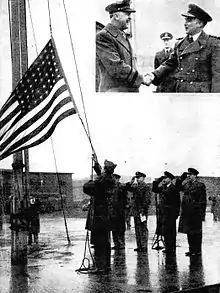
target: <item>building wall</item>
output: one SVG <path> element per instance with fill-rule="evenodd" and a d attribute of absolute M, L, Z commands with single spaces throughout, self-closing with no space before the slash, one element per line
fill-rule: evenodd
<path fill-rule="evenodd" d="M 30 187 L 29 189 L 30 195 L 37 197 L 42 203 L 42 210 L 44 211 L 48 210 L 61 209 L 61 194 L 62 194 L 64 202 L 67 206 L 71 204 L 73 200 L 73 194 L 72 173 L 63 173 L 41 172 L 30 172 Z M 4 203 L 6 207 L 7 213 L 9 208 L 9 199 L 12 194 L 13 196 L 13 174 L 12 170 L 1 170 L 1 192 Z"/>
<path fill-rule="evenodd" d="M 63 173 L 41 172 L 30 172 L 30 194 L 35 196 L 42 200 L 44 199 L 48 199 L 57 205 L 59 205 L 59 209 L 61 208 L 60 199 L 60 191 L 63 196 L 66 209 L 71 209 L 77 206 L 81 206 L 81 204 L 88 200 L 89 200 L 89 196 L 83 193 L 83 184 L 89 180 L 89 177 L 81 180 L 72 180 L 72 173 Z M 4 170 L 6 169 L 0 171 L 0 179 L 1 183 L 0 185 L 2 197 L 3 201 L 7 203 L 9 196 L 13 194 L 13 174 L 12 170 Z M 207 199 L 212 195 L 220 194 L 220 177 L 199 177 L 200 180 L 205 183 L 207 192 Z M 151 213 L 153 213 L 155 209 L 155 197 L 152 193 L 152 201 L 150 209 Z M 207 204 L 210 205 L 211 201 L 207 200 Z M 58 184 L 58 179 L 59 177 L 60 187 Z"/>

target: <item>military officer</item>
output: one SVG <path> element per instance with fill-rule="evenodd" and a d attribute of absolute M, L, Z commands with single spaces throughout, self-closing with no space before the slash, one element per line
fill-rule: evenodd
<path fill-rule="evenodd" d="M 161 51 L 157 52 L 156 52 L 154 60 L 154 69 L 157 69 L 162 63 L 168 59 L 170 55 L 173 51 L 173 49 L 171 45 L 171 40 L 173 39 L 173 35 L 172 34 L 168 32 L 165 32 L 160 35 L 161 40 L 163 41 L 163 45 L 164 47 Z M 157 86 L 156 91 L 157 92 L 175 92 L 175 85 L 176 83 L 172 73 L 163 79 L 163 81 Z"/>
<path fill-rule="evenodd" d="M 125 249 L 125 232 L 126 228 L 125 223 L 125 209 L 127 202 L 127 192 L 125 184 L 122 184 L 120 181 L 121 176 L 117 174 L 113 174 L 113 175 L 116 180 L 116 185 L 117 187 L 116 192 L 112 198 L 112 206 L 113 210 L 112 217 L 113 224 L 112 233 L 114 245 L 113 249 L 117 250 L 121 250 Z"/>
<path fill-rule="evenodd" d="M 132 177 L 131 181 L 126 184 L 127 188 L 127 190 L 132 192 L 133 193 L 132 202 L 132 213 L 134 218 L 135 232 L 136 236 L 137 248 L 134 249 L 134 251 L 141 252 L 147 252 L 148 236 L 147 222 L 148 216 L 148 211 L 151 199 L 151 190 L 149 186 L 144 182 L 146 176 L 144 173 L 137 171 L 133 177 Z M 136 182 L 135 184 L 135 180 L 136 178 Z"/>
<path fill-rule="evenodd" d="M 112 215 L 110 214 L 112 211 L 111 199 L 114 195 L 117 189 L 116 181 L 113 175 L 114 170 L 117 165 L 110 161 L 106 160 L 104 162 L 104 167 L 102 172 L 95 180 L 91 180 L 85 183 L 83 187 L 83 191 L 94 198 L 93 205 L 93 211 L 90 213 L 90 217 L 87 221 L 87 229 L 91 230 L 93 239 L 90 239 L 94 245 L 94 251 L 95 259 L 97 270 L 90 272 L 93 273 L 107 273 L 110 269 L 110 255 L 111 251 L 110 240 L 110 232 L 112 229 Z M 88 220 L 90 220 L 89 224 Z"/>
<path fill-rule="evenodd" d="M 99 70 L 97 55 L 96 58 L 96 78 L 95 82 L 96 92 L 98 92 L 100 80 L 100 68 Z M 103 29 L 104 27 L 105 26 L 101 23 L 97 21 L 96 22 L 96 33 Z"/>
<path fill-rule="evenodd" d="M 108 5 L 105 10 L 110 14 L 110 22 L 101 31 L 96 34 L 96 50 L 97 66 L 99 67 L 100 77 L 99 92 L 138 92 L 141 84 L 144 83 L 144 77 L 137 71 L 135 59 L 132 50 L 131 45 L 124 31 L 128 28 L 131 20 L 131 13 L 136 13 L 130 6 L 129 1 L 122 0 Z"/>
<path fill-rule="evenodd" d="M 160 228 L 161 228 L 160 232 L 164 237 L 165 250 L 163 252 L 169 255 L 175 253 L 176 249 L 176 220 L 179 216 L 180 204 L 180 192 L 178 184 L 174 183 L 175 176 L 171 172 L 165 171 L 163 176 L 153 182 L 152 191 L 159 194 L 159 202 L 158 206 L 160 217 Z"/>
<path fill-rule="evenodd" d="M 179 224 L 179 232 L 187 234 L 188 243 L 190 251 L 186 252 L 186 256 L 197 256 L 201 255 L 202 243 L 202 221 L 206 220 L 205 219 L 206 207 L 207 198 L 206 200 L 206 188 L 204 184 L 198 180 L 197 176 L 200 172 L 193 168 L 189 168 L 188 173 L 182 174 L 182 189 L 184 193 L 182 199 L 181 212 Z"/>
<path fill-rule="evenodd" d="M 220 42 L 219 38 L 206 34 L 203 30 L 207 23 L 208 22 L 212 21 L 212 17 L 208 13 L 198 6 L 194 4 L 189 4 L 188 11 L 182 14 L 185 19 L 185 25 L 186 37 L 179 39 L 174 46 L 174 52 L 171 54 L 169 59 L 162 64 L 155 70 L 151 73 L 146 75 L 148 78 L 148 86 L 151 82 L 157 86 L 167 74 L 173 72 L 176 80 L 176 92 L 207 93 L 220 93 Z"/>

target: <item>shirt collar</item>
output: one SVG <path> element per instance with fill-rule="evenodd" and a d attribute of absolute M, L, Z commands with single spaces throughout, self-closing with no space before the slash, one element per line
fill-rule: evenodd
<path fill-rule="evenodd" d="M 198 33 L 192 36 L 193 37 L 193 41 L 196 41 L 199 37 L 201 33 L 201 32 Z"/>

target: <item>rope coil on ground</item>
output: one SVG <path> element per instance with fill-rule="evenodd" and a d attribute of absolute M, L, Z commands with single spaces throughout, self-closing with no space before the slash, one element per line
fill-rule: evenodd
<path fill-rule="evenodd" d="M 96 266 L 94 258 L 91 251 L 89 240 L 89 232 L 87 229 L 86 239 L 85 243 L 84 254 L 83 258 L 82 263 L 79 269 L 75 270 L 78 273 L 83 273 L 85 274 L 90 272 L 88 271 L 92 271 L 96 269 Z M 88 246 L 89 254 L 92 260 L 92 264 L 88 257 L 86 257 L 87 246 Z M 87 265 L 86 267 L 85 261 L 88 261 Z"/>

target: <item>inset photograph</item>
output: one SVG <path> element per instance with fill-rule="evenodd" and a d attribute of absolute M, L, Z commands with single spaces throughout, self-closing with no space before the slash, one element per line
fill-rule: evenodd
<path fill-rule="evenodd" d="M 220 38 L 219 19 L 216 13 L 219 7 L 217 1 L 204 2 L 198 0 L 193 3 L 170 0 L 158 1 L 128 0 L 116 1 L 98 1 L 98 11 L 96 25 L 96 92 L 139 92 L 147 88 L 149 92 L 162 93 L 220 93 Z"/>

